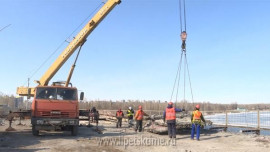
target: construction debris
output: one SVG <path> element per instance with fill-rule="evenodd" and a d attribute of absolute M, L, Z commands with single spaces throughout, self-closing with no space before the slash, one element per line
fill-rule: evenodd
<path fill-rule="evenodd" d="M 0 118 L 0 126 L 1 126 L 5 125 L 4 120 L 5 119 Z"/>
<path fill-rule="evenodd" d="M 167 123 L 164 122 L 163 117 L 162 115 L 152 115 L 151 117 L 150 115 L 150 120 L 148 120 L 144 126 L 144 130 L 150 132 L 158 134 L 163 134 L 168 132 Z M 190 129 L 192 125 L 190 115 L 188 114 L 177 114 L 176 117 L 176 129 L 177 131 L 186 129 Z M 212 123 L 211 121 L 207 120 L 206 119 L 206 124 L 211 125 Z"/>
<path fill-rule="evenodd" d="M 163 115 L 152 115 L 149 117 L 144 117 L 144 130 L 149 132 L 159 134 L 163 134 L 168 132 L 167 123 L 164 123 L 163 119 Z M 192 125 L 191 121 L 191 117 L 190 114 L 184 113 L 186 114 L 177 114 L 176 117 L 176 127 L 177 131 L 186 129 L 190 129 Z M 106 121 L 115 122 L 116 124 L 117 120 L 117 117 L 116 119 L 115 114 L 109 111 L 104 111 L 99 114 L 103 118 L 99 118 Z M 212 125 L 212 122 L 208 120 L 206 120 L 206 124 L 208 125 Z M 128 120 L 125 116 L 122 120 L 127 122 Z M 133 121 L 133 126 L 135 126 L 136 122 L 137 121 Z"/>
<path fill-rule="evenodd" d="M 260 137 L 255 140 L 255 141 L 259 142 L 270 143 L 270 138 L 268 137 L 262 136 L 264 137 Z"/>

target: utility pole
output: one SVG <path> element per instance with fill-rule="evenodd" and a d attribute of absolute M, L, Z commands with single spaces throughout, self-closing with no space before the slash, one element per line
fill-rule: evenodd
<path fill-rule="evenodd" d="M 0 32 L 11 25 L 10 23 L 9 25 L 7 25 L 4 27 L 0 29 Z"/>
<path fill-rule="evenodd" d="M 28 106 L 30 97 L 28 96 L 27 95 L 26 106 L 26 110 L 28 110 Z M 28 78 L 28 87 L 29 89 L 29 84 L 30 78 Z"/>

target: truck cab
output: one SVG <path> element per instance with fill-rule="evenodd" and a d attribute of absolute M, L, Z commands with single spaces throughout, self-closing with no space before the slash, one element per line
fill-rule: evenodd
<path fill-rule="evenodd" d="M 39 86 L 35 88 L 35 93 L 32 105 L 32 110 L 31 108 L 32 114 L 31 120 L 32 126 L 32 131 L 33 135 L 38 135 L 40 130 L 66 130 L 71 131 L 72 135 L 77 135 L 79 122 L 79 116 L 78 93 L 77 88 L 73 87 L 55 86 Z"/>

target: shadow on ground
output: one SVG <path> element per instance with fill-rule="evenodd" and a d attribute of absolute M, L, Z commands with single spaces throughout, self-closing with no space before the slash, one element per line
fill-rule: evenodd
<path fill-rule="evenodd" d="M 121 132 L 109 133 L 110 134 L 105 133 L 105 134 L 97 132 L 95 127 L 80 126 L 79 131 L 77 136 L 72 136 L 70 131 L 61 131 L 57 132 L 41 131 L 40 132 L 39 136 L 33 136 L 32 134 L 31 125 L 18 126 L 14 125 L 15 131 L 8 132 L 4 131 L 7 126 L 8 125 L 5 125 L 0 127 L 0 151 L 6 152 L 21 151 L 31 152 L 38 151 L 45 151 L 52 150 L 47 146 L 49 145 L 43 146 L 43 143 L 48 143 L 48 140 L 54 140 L 61 139 L 74 141 L 95 139 L 96 137 L 113 136 L 117 136 L 121 135 Z M 103 126 L 99 126 L 100 130 L 107 130 Z M 45 148 L 40 148 L 41 147 L 47 147 Z"/>

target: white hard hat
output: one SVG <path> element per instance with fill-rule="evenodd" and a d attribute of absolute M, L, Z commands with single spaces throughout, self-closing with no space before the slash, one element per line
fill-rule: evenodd
<path fill-rule="evenodd" d="M 133 109 L 131 108 L 133 107 L 129 107 L 129 110 Z"/>

